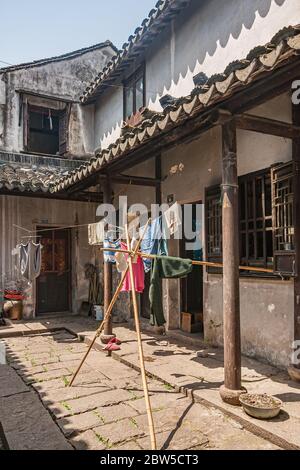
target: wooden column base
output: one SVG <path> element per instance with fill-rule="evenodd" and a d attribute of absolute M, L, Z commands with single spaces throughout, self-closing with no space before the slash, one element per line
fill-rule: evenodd
<path fill-rule="evenodd" d="M 241 406 L 239 399 L 242 394 L 247 393 L 247 391 L 244 387 L 240 390 L 231 390 L 227 388 L 224 385 L 220 387 L 220 391 L 219 392 L 222 399 L 225 403 L 235 406 Z"/>
<path fill-rule="evenodd" d="M 100 339 L 102 343 L 103 344 L 107 345 L 110 341 L 116 337 L 116 335 L 114 334 L 110 335 L 102 334 L 100 335 Z"/>

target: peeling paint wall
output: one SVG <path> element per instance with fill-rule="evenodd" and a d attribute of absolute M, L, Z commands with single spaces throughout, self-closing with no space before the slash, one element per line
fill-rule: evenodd
<path fill-rule="evenodd" d="M 0 73 L 0 149 L 12 152 L 20 152 L 24 150 L 23 143 L 23 132 L 22 113 L 20 117 L 20 94 L 16 90 L 24 90 L 42 95 L 53 96 L 63 99 L 78 102 L 81 94 L 88 85 L 103 68 L 107 62 L 115 53 L 111 46 L 92 50 L 76 57 L 27 68 Z M 94 105 L 84 107 L 74 102 L 71 111 L 69 127 L 70 132 L 69 151 L 70 156 L 86 158 L 94 152 Z M 43 99 L 27 96 L 35 105 L 43 105 Z M 44 100 L 44 104 L 49 107 L 58 106 L 57 102 L 50 100 Z"/>
<path fill-rule="evenodd" d="M 287 367 L 290 363 L 291 348 L 294 337 L 293 333 L 294 289 L 293 281 L 241 279 L 240 284 L 241 319 L 242 349 L 247 356 L 260 358 L 280 367 Z M 209 275 L 205 283 L 204 321 L 205 338 L 210 344 L 223 345 L 223 340 L 222 296 L 223 288 L 223 276 Z"/>

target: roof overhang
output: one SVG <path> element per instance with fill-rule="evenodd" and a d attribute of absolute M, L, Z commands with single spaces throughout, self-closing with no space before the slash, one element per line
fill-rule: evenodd
<path fill-rule="evenodd" d="M 234 116 L 246 112 L 255 106 L 291 89 L 291 81 L 300 78 L 299 70 L 300 60 L 300 38 L 299 27 L 286 29 L 276 36 L 276 42 L 269 44 L 264 48 L 259 48 L 246 59 L 229 65 L 223 74 L 212 77 L 205 85 L 195 88 L 191 95 L 177 100 L 175 104 L 165 108 L 163 112 L 154 114 L 151 119 L 147 119 L 129 133 L 121 137 L 107 149 L 102 151 L 88 163 L 73 171 L 67 176 L 57 181 L 52 190 L 56 192 L 66 190 L 73 192 L 79 188 L 91 186 L 99 179 L 99 175 L 117 173 L 155 156 L 168 149 L 176 145 L 198 138 L 201 133 L 224 122 L 224 116 Z"/>
<path fill-rule="evenodd" d="M 109 86 L 116 82 L 122 75 L 123 71 L 142 58 L 146 50 L 149 46 L 175 17 L 185 8 L 190 4 L 191 0 L 159 0 L 150 12 L 148 16 L 129 38 L 127 43 L 124 44 L 122 48 L 108 63 L 95 79 L 86 89 L 84 93 L 80 99 L 83 104 L 88 104 L 95 101 L 104 91 Z"/>

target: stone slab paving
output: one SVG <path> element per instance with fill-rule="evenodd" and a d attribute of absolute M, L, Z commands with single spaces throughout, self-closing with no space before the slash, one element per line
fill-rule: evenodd
<path fill-rule="evenodd" d="M 0 418 L 9 447 L 12 450 L 71 450 L 71 446 L 60 432 L 59 429 L 43 406 L 35 392 L 31 391 L 7 397 L 0 398 Z"/>
<path fill-rule="evenodd" d="M 0 365 L 0 397 L 6 397 L 17 394 L 27 392 L 28 388 L 24 383 L 20 377 L 16 374 L 12 368 L 6 365 Z"/>
<path fill-rule="evenodd" d="M 92 351 L 73 387 L 68 387 L 70 377 L 88 347 L 66 331 L 40 335 L 5 339 L 12 367 L 6 366 L 12 375 L 11 394 L 0 398 L 0 418 L 4 423 L 5 431 L 12 449 L 27 448 L 35 449 L 46 448 L 56 448 L 86 450 L 102 450 L 106 449 L 127 450 L 150 449 L 149 432 L 141 379 L 139 372 L 119 361 L 108 357 L 98 351 Z M 159 448 L 172 449 L 225 449 L 229 448 L 270 449 L 279 448 L 266 440 L 254 435 L 219 411 L 200 404 L 195 404 L 191 399 L 178 392 L 169 384 L 152 378 L 148 381 Z M 152 355 L 157 360 L 152 363 L 148 341 L 155 344 L 155 339 L 143 334 L 143 340 L 146 347 L 147 367 L 153 367 L 157 374 L 166 369 L 169 358 L 168 354 Z M 177 360 L 179 372 L 173 381 L 183 380 L 192 372 L 192 368 L 184 369 L 185 364 L 180 362 L 184 350 L 172 346 L 172 356 Z M 128 342 L 130 346 L 128 354 L 135 366 L 132 349 L 136 347 L 134 332 L 129 331 Z M 172 368 L 169 377 L 176 373 Z M 125 343 L 122 354 L 127 351 Z M 190 380 L 196 380 L 193 376 L 188 376 Z M 78 331 L 81 325 L 77 325 Z"/>

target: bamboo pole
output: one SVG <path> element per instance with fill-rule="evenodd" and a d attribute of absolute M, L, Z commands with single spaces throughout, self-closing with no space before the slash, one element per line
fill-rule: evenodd
<path fill-rule="evenodd" d="M 105 325 L 109 319 L 114 306 L 123 286 L 124 281 L 128 272 L 128 270 L 126 270 L 123 274 L 123 275 L 116 291 L 113 297 L 106 314 L 105 317 L 97 331 L 92 341 L 79 366 L 73 376 L 71 381 L 69 385 L 71 387 L 73 384 L 86 359 L 94 345 L 97 339 L 101 334 L 104 329 Z"/>
<path fill-rule="evenodd" d="M 149 427 L 151 442 L 152 450 L 157 450 L 153 418 L 150 400 L 146 374 L 145 367 L 143 348 L 141 334 L 139 316 L 136 293 L 133 267 L 132 258 L 132 252 L 128 257 L 128 261 L 130 277 L 131 287 L 131 292 L 133 304 L 135 323 L 137 335 L 139 354 L 140 365 L 143 385 Z M 126 223 L 125 227 L 125 231 L 127 240 L 127 247 L 130 248 L 130 241 L 128 229 L 128 225 Z"/>
<path fill-rule="evenodd" d="M 126 277 L 129 271 L 129 265 L 128 265 L 122 276 L 121 280 L 115 293 L 108 308 L 108 309 L 100 326 L 97 330 L 93 339 L 88 349 L 80 363 L 80 364 L 73 376 L 69 384 L 69 388 L 72 386 L 79 372 L 95 343 L 97 339 L 101 334 L 104 328 L 107 321 L 109 321 L 113 308 L 119 295 L 121 291 Z M 133 253 L 134 256 L 136 256 L 140 248 L 140 246 L 145 235 L 148 227 L 152 219 L 149 219 L 147 223 L 140 239 Z M 112 251 L 108 249 L 107 251 Z"/>
<path fill-rule="evenodd" d="M 239 266 L 239 269 L 247 271 L 265 273 L 270 274 L 274 274 L 274 271 L 270 269 L 262 268 L 258 268 L 247 266 Z M 199 266 L 209 267 L 222 268 L 224 267 L 224 265 L 220 263 L 216 263 L 203 261 L 192 261 L 192 265 Z M 142 252 L 137 252 L 138 256 L 139 256 L 146 259 L 155 259 L 159 256 L 155 255 L 152 255 L 146 254 Z M 112 249 L 105 249 L 103 248 L 100 250 L 104 251 L 108 251 L 124 253 L 128 254 L 132 253 L 128 250 Z"/>

